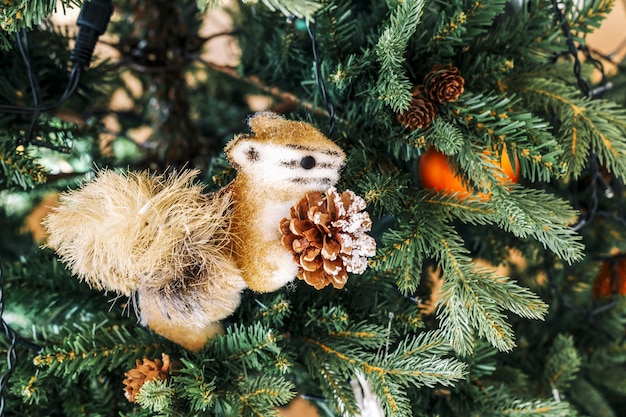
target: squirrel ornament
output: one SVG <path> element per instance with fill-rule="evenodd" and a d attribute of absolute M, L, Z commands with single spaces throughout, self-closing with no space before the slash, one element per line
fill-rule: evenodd
<path fill-rule="evenodd" d="M 75 275 L 97 289 L 111 291 L 135 300 L 143 324 L 165 337 L 191 350 L 199 350 L 219 328 L 219 321 L 233 313 L 239 304 L 242 291 L 246 288 L 259 292 L 275 291 L 294 279 L 299 272 L 298 256 L 305 256 L 308 262 L 321 252 L 305 235 L 291 235 L 287 240 L 282 233 L 289 233 L 289 217 L 294 215 L 294 205 L 310 193 L 319 193 L 336 185 L 347 158 L 342 149 L 312 126 L 304 122 L 290 121 L 272 112 L 260 112 L 248 119 L 253 134 L 238 134 L 225 147 L 225 155 L 237 172 L 236 178 L 227 186 L 213 194 L 203 194 L 201 185 L 193 183 L 198 171 L 190 170 L 162 175 L 143 173 L 118 173 L 108 170 L 100 171 L 95 179 L 78 190 L 66 192 L 61 196 L 60 203 L 43 222 L 49 236 L 46 245 L 54 250 Z M 347 247 L 347 251 L 373 257 L 374 241 L 367 235 L 363 241 L 367 249 Z M 360 213 L 359 221 L 351 226 L 368 232 L 371 225 L 367 213 Z M 364 209 L 362 199 L 355 197 L 362 204 L 352 210 L 340 208 L 343 216 Z M 316 223 L 291 220 L 299 227 Z M 302 241 L 311 246 L 302 254 Z M 340 194 L 336 202 L 341 207 Z"/>

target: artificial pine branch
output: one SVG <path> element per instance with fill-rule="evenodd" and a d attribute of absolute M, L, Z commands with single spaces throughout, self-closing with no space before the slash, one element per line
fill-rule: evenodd
<path fill-rule="evenodd" d="M 570 7 L 566 8 L 566 13 L 565 18 L 573 31 L 581 36 L 578 40 L 583 40 L 584 34 L 590 33 L 599 28 L 602 22 L 607 16 L 610 11 L 614 8 L 615 0 L 599 0 L 582 3 L 579 7 Z"/>
<path fill-rule="evenodd" d="M 553 399 L 523 400 L 511 398 L 502 390 L 495 389 L 484 393 L 481 399 L 485 403 L 485 407 L 483 411 L 486 415 L 503 416 L 528 417 L 532 416 L 549 417 L 575 417 L 579 414 L 566 402 Z"/>
<path fill-rule="evenodd" d="M 577 378 L 572 384 L 570 395 L 572 396 L 571 401 L 579 406 L 581 410 L 588 415 L 592 415 L 592 414 L 610 417 L 618 417 L 618 415 L 612 408 L 600 391 L 592 384 L 588 381 L 582 378 Z"/>
<path fill-rule="evenodd" d="M 10 262 L 5 262 L 3 266 L 4 277 L 3 282 L 4 289 L 8 291 L 7 299 L 11 306 L 28 306 L 28 309 L 18 308 L 10 308 L 12 313 L 21 318 L 15 328 L 23 335 L 38 342 L 40 337 L 44 337 L 48 340 L 60 339 L 59 328 L 75 321 L 79 322 L 88 317 L 100 314 L 108 308 L 102 304 L 102 294 L 90 289 L 85 285 L 80 285 L 57 260 L 52 258 L 51 252 L 40 252 L 38 256 L 33 255 L 27 263 L 17 260 Z M 69 292 L 77 295 L 79 300 L 68 298 L 64 299 L 54 296 L 60 292 Z M 42 295 L 34 300 L 32 296 L 34 292 Z M 129 303 L 128 309 L 132 308 Z"/>
<path fill-rule="evenodd" d="M 262 0 L 263 5 L 272 11 L 279 11 L 289 19 L 293 16 L 303 18 L 308 21 L 315 20 L 314 15 L 323 5 L 323 3 L 311 0 L 298 1 L 292 0 Z M 207 9 L 213 9 L 219 7 L 221 2 L 220 0 L 197 0 L 197 6 L 203 14 Z M 246 3 L 244 0 L 242 3 Z"/>
<path fill-rule="evenodd" d="M 492 213 L 495 217 L 494 222 L 504 229 L 509 231 L 518 237 L 524 238 L 532 236 L 544 246 L 552 251 L 568 263 L 579 261 L 582 257 L 584 246 L 580 241 L 582 240 L 571 227 L 576 219 L 576 212 L 567 206 L 566 202 L 559 198 L 548 194 L 540 190 L 520 190 L 519 186 L 512 186 L 506 198 L 500 199 L 500 203 Z M 501 211 L 500 207 L 509 205 L 503 200 L 509 200 L 513 203 L 507 207 L 515 206 L 526 219 L 518 219 L 502 216 L 507 210 Z"/>
<path fill-rule="evenodd" d="M 172 404 L 175 393 L 169 385 L 168 381 L 157 379 L 145 383 L 137 396 L 137 402 L 142 408 L 150 410 L 155 413 L 162 413 L 168 411 Z"/>
<path fill-rule="evenodd" d="M 546 362 L 544 366 L 544 374 L 551 391 L 562 391 L 567 388 L 576 377 L 581 365 L 581 359 L 574 346 L 573 338 L 569 335 L 558 334 L 547 355 Z"/>
<path fill-rule="evenodd" d="M 424 243 L 424 233 L 428 218 L 423 216 L 417 219 L 406 216 L 398 216 L 398 226 L 385 232 L 382 238 L 383 245 L 378 251 L 378 255 L 373 265 L 378 271 L 388 271 L 395 279 L 400 291 L 407 294 L 415 291 L 420 281 L 422 264 L 428 250 Z M 419 235 L 415 230 L 420 230 Z M 437 225 L 444 226 L 438 223 Z"/>
<path fill-rule="evenodd" d="M 626 168 L 624 164 L 624 155 L 626 151 L 626 141 L 622 138 L 626 137 L 626 112 L 614 103 L 603 100 L 590 100 L 581 96 L 576 88 L 549 80 L 519 77 L 511 86 L 513 91 L 518 91 L 524 95 L 527 104 L 532 105 L 537 111 L 545 114 L 551 111 L 556 112 L 559 122 L 556 136 L 565 151 L 564 160 L 568 165 L 570 171 L 574 177 L 580 177 L 591 152 L 597 154 L 601 162 L 612 173 L 616 176 L 623 179 L 626 175 Z"/>
<path fill-rule="evenodd" d="M 273 11 L 277 10 L 284 14 L 285 16 L 290 17 L 294 15 L 298 17 L 304 18 L 307 20 L 314 20 L 314 13 L 323 5 L 318 2 L 310 0 L 299 1 L 297 0 L 262 0 L 263 4 L 271 10 Z"/>
<path fill-rule="evenodd" d="M 0 168 L 3 172 L 3 176 L 0 179 L 0 189 L 7 189 L 20 188 L 24 190 L 31 189 L 37 185 L 45 182 L 46 175 L 46 171 L 37 158 L 31 155 L 31 152 L 24 150 L 24 146 L 18 150 L 15 149 L 7 143 L 3 142 L 0 145 Z"/>
<path fill-rule="evenodd" d="M 523 175 L 533 180 L 547 181 L 553 177 L 559 178 L 564 175 L 566 169 L 563 163 L 558 163 L 563 150 L 550 132 L 550 125 L 542 119 L 527 112 L 513 111 L 521 99 L 508 97 L 508 93 L 487 95 L 481 94 L 464 94 L 451 107 L 451 114 L 447 116 L 452 121 L 462 127 L 464 132 L 474 136 L 490 148 L 501 151 L 503 144 L 509 144 L 508 151 L 516 154 L 519 158 Z"/>
<path fill-rule="evenodd" d="M 45 370 L 47 375 L 62 376 L 66 377 L 78 373 L 86 373 L 92 376 L 96 376 L 105 370 L 116 369 L 142 356 L 153 356 L 160 351 L 167 349 L 170 345 L 156 342 L 147 330 L 134 326 L 114 324 L 111 328 L 107 326 L 109 320 L 104 320 L 94 326 L 75 324 L 66 329 L 67 336 L 57 345 L 47 346 L 37 355 L 33 358 L 33 362 L 36 366 Z"/>
<path fill-rule="evenodd" d="M 207 380 L 206 371 L 206 367 L 198 367 L 193 361 L 186 358 L 181 358 L 182 367 L 178 371 L 177 375 L 172 378 L 177 387 L 181 387 L 180 392 L 181 397 L 189 402 L 189 407 L 192 412 L 204 412 L 214 408 L 217 402 L 216 398 L 219 394 L 217 387 L 217 378 Z"/>
<path fill-rule="evenodd" d="M 409 79 L 403 66 L 404 54 L 410 39 L 417 29 L 424 5 L 424 0 L 411 0 L 400 3 L 392 12 L 390 24 L 380 36 L 375 49 L 378 61 L 380 65 L 377 87 L 380 99 L 387 103 L 396 113 L 407 109 L 411 98 Z"/>
<path fill-rule="evenodd" d="M 438 10 L 433 14 L 438 20 L 430 25 L 434 25 L 435 31 L 422 34 L 424 53 L 437 55 L 445 60 L 454 55 L 454 48 L 471 43 L 480 38 L 490 29 L 494 18 L 504 11 L 505 0 L 492 1 L 457 2 L 430 6 L 433 11 Z"/>
<path fill-rule="evenodd" d="M 493 299 L 491 294 L 486 293 L 478 285 L 480 279 L 471 262 L 459 245 L 458 238 L 451 235 L 441 237 L 441 245 L 439 258 L 446 281 L 441 290 L 441 296 L 439 300 L 438 317 L 442 325 L 443 334 L 459 355 L 463 356 L 469 354 L 473 351 L 475 332 L 478 336 L 486 338 L 493 346 L 503 351 L 511 350 L 515 346 L 513 332 L 511 326 L 507 321 L 501 306 Z"/>
<path fill-rule="evenodd" d="M 11 48 L 10 39 L 17 32 L 24 29 L 30 30 L 39 25 L 46 19 L 61 6 L 63 11 L 74 7 L 80 4 L 79 0 L 63 0 L 60 2 L 53 0 L 38 0 L 26 2 L 19 1 L 7 0 L 0 9 L 0 50 L 6 50 Z"/>
<path fill-rule="evenodd" d="M 271 415 L 278 416 L 278 411 L 276 407 L 285 405 L 287 402 L 295 397 L 294 388 L 292 383 L 280 378 L 265 375 L 261 375 L 256 377 L 250 377 L 243 379 L 240 384 L 240 389 L 236 396 L 231 396 L 237 415 L 258 417 Z"/>
<path fill-rule="evenodd" d="M 464 365 L 453 359 L 441 357 L 449 348 L 437 333 L 422 333 L 420 336 L 400 343 L 394 351 L 384 350 L 372 357 L 364 352 L 355 350 L 346 350 L 332 347 L 335 342 L 331 339 L 324 339 L 316 340 L 308 338 L 304 339 L 310 352 L 307 356 L 315 361 L 320 365 L 324 363 L 332 364 L 335 371 L 348 376 L 359 370 L 370 379 L 387 412 L 396 415 L 411 415 L 410 404 L 402 390 L 401 386 L 412 385 L 418 387 L 425 385 L 430 386 L 437 384 L 450 385 L 453 381 L 462 377 L 464 373 Z M 330 368 L 326 368 L 329 373 L 325 373 L 326 392 L 333 392 L 340 383 L 330 373 Z M 333 394 L 335 405 L 340 409 L 350 401 L 346 398 L 341 398 Z M 412 353 L 407 356 L 407 351 Z"/>

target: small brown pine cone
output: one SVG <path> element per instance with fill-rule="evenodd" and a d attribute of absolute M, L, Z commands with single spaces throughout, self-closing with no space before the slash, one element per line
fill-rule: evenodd
<path fill-rule="evenodd" d="M 284 218 L 280 224 L 283 246 L 293 253 L 295 262 L 300 266 L 297 277 L 319 290 L 330 284 L 339 289 L 343 288 L 348 278 L 347 272 L 362 274 L 367 266 L 367 258 L 375 255 L 375 240 L 366 234 L 371 228 L 372 223 L 368 213 L 363 211 L 365 207 L 365 201 L 349 190 L 339 194 L 331 187 L 323 196 L 321 192 L 310 192 L 291 209 L 291 219 Z"/>
<path fill-rule="evenodd" d="M 425 89 L 430 99 L 439 103 L 455 102 L 464 90 L 465 79 L 460 74 L 459 69 L 449 64 L 445 65 L 435 65 L 425 77 L 424 80 Z"/>
<path fill-rule="evenodd" d="M 437 104 L 424 95 L 423 92 L 422 86 L 415 86 L 412 91 L 413 98 L 412 99 L 408 109 L 404 112 L 398 115 L 398 121 L 403 125 L 411 130 L 414 130 L 428 127 L 438 112 Z"/>
<path fill-rule="evenodd" d="M 125 386 L 125 396 L 129 402 L 136 402 L 136 397 L 144 383 L 150 381 L 157 379 L 166 380 L 170 374 L 170 356 L 164 353 L 162 355 L 162 360 L 157 359 L 151 360 L 144 357 L 143 361 L 137 360 L 136 363 L 136 367 L 125 373 L 126 377 L 123 382 Z"/>

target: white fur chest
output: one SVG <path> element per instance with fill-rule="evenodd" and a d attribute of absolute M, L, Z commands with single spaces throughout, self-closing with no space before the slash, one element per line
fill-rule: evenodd
<path fill-rule="evenodd" d="M 284 202 L 276 201 L 268 201 L 259 211 L 259 223 L 261 230 L 263 230 L 263 242 L 274 241 L 278 241 L 280 244 L 281 234 L 279 228 L 280 221 L 284 218 L 290 218 L 290 209 L 297 201 L 288 201 Z"/>

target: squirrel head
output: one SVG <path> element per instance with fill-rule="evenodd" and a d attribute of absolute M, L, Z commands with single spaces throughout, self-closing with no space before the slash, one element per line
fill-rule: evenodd
<path fill-rule="evenodd" d="M 248 122 L 254 133 L 238 135 L 226 145 L 225 154 L 239 175 L 243 175 L 254 187 L 276 189 L 293 193 L 298 196 L 314 190 L 321 191 L 335 185 L 339 179 L 346 157 L 342 149 L 312 126 L 304 122 L 292 121 L 272 112 L 260 112 L 251 117 Z"/>

